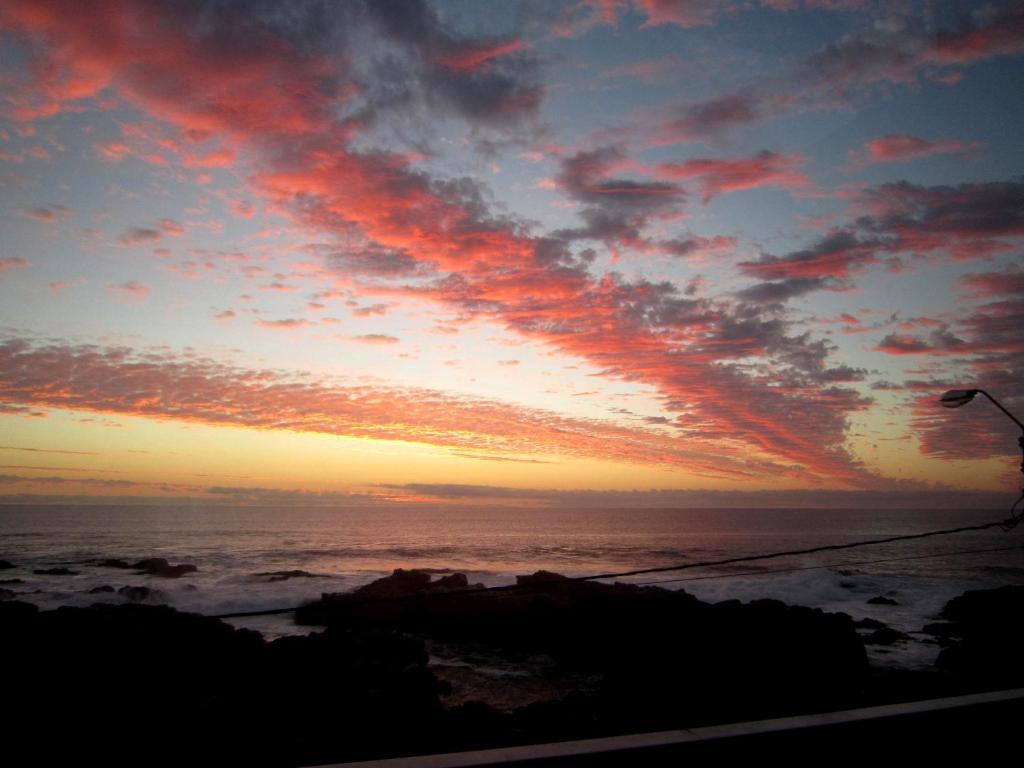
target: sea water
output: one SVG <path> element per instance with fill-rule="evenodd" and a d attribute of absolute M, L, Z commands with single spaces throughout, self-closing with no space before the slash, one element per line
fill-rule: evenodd
<path fill-rule="evenodd" d="M 89 593 L 95 587 L 147 586 L 156 591 L 146 600 L 208 615 L 294 606 L 329 592 L 346 592 L 400 568 L 466 573 L 471 582 L 495 585 L 513 582 L 515 576 L 543 569 L 573 576 L 688 564 L 981 524 L 1005 518 L 1006 511 L 767 509 L 554 509 L 469 506 L 366 507 L 235 507 L 171 504 L 159 506 L 90 505 L 0 506 L 0 556 L 17 567 L 0 572 L 0 587 L 44 608 L 126 600 L 116 593 Z M 880 620 L 913 638 L 892 648 L 870 648 L 873 661 L 910 667 L 931 663 L 938 649 L 918 630 L 935 619 L 945 602 L 966 590 L 1024 583 L 1024 528 L 1009 531 L 995 529 L 838 551 L 629 577 L 619 580 L 683 589 L 706 601 L 771 599 Z M 96 560 L 112 558 L 133 562 L 147 556 L 196 565 L 198 570 L 175 580 L 95 565 Z M 293 624 L 289 615 L 232 620 L 270 636 L 310 631 Z M 74 575 L 36 575 L 33 570 L 66 567 Z M 281 579 L 267 574 L 298 570 L 311 576 Z M 897 605 L 871 605 L 867 601 L 881 595 Z"/>

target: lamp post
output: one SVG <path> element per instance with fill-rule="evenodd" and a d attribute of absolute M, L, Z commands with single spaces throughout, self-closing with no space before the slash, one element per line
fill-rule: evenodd
<path fill-rule="evenodd" d="M 1021 448 L 1022 452 L 1021 472 L 1024 473 L 1024 424 L 993 397 L 983 389 L 963 389 L 949 390 L 940 397 L 939 403 L 948 408 L 958 408 L 972 401 L 976 395 L 982 394 L 1015 423 L 1020 428 L 1022 433 L 1018 440 L 1018 444 Z M 1011 516 L 1018 503 L 1024 500 L 1024 487 L 1021 496 L 1011 509 Z M 1011 517 L 1010 524 L 1015 524 L 1020 521 L 1021 517 Z"/>

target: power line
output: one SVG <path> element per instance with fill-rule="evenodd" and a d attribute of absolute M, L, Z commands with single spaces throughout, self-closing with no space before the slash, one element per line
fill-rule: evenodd
<path fill-rule="evenodd" d="M 1024 545 L 1016 545 L 1011 547 L 1007 547 L 967 550 L 959 550 L 923 555 L 898 557 L 870 560 L 841 562 L 819 565 L 765 570 L 759 571 L 750 571 L 687 577 L 633 583 L 637 586 L 642 586 L 682 582 L 751 576 L 757 576 L 841 567 L 880 564 L 885 563 L 984 553 L 988 553 L 1024 549 Z"/>
<path fill-rule="evenodd" d="M 400 602 L 429 598 L 455 597 L 460 595 L 489 593 L 537 588 L 547 586 L 563 585 L 573 582 L 582 582 L 727 565 L 793 556 L 797 556 L 934 537 L 987 530 L 998 527 L 1008 531 L 1021 519 L 1017 517 L 984 524 L 852 542 L 768 553 L 631 570 L 627 571 L 550 579 L 532 580 L 525 583 L 516 583 L 475 589 L 471 588 L 438 592 L 424 592 L 398 596 L 369 598 L 352 598 L 345 605 Z M 298 610 L 300 606 L 284 608 L 235 612 L 209 616 L 217 619 L 238 618 L 287 614 Z"/>
<path fill-rule="evenodd" d="M 756 555 L 742 556 L 711 561 L 638 569 L 631 571 L 593 575 L 572 578 L 577 581 L 586 581 L 682 570 L 695 568 L 734 564 L 744 562 L 752 562 L 780 557 L 804 555 L 827 551 L 836 551 L 861 547 L 961 533 L 986 530 L 1007 525 L 1007 521 L 998 521 L 985 524 L 933 531 L 916 534 L 911 534 L 839 544 L 825 545 L 797 550 L 792 550 Z"/>

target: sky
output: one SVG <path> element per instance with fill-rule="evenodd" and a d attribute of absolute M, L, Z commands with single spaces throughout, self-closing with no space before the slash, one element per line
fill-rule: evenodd
<path fill-rule="evenodd" d="M 985 400 L 951 411 L 935 402 L 947 388 L 980 387 L 1024 414 L 1024 7 L 1020 3 L 893 0 L 655 0 L 302 2 L 1 0 L 0 34 L 0 500 L 187 499 L 237 503 L 337 503 L 709 504 L 771 499 L 787 504 L 859 499 L 882 505 L 965 493 L 1012 494 L 1019 482 L 1017 428 Z"/>

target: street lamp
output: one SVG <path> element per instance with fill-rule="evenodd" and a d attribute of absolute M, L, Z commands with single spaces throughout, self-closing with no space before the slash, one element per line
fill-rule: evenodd
<path fill-rule="evenodd" d="M 1024 473 L 1024 424 L 993 397 L 984 390 L 980 389 L 956 389 L 947 391 L 939 399 L 940 404 L 948 408 L 958 408 L 972 401 L 976 395 L 981 394 L 988 399 L 1017 425 L 1023 433 L 1017 440 L 1022 452 L 1021 472 Z M 1016 525 L 1024 516 L 1024 512 L 1021 513 L 1021 517 L 1013 517 L 1013 512 L 1017 505 L 1024 500 L 1024 488 L 1020 497 L 1011 509 L 1011 518 L 1008 522 L 1009 525 Z"/>
<path fill-rule="evenodd" d="M 948 408 L 958 408 L 972 401 L 977 394 L 982 394 L 1019 426 L 1024 433 L 1024 424 L 1011 413 L 994 398 L 985 391 L 980 389 L 959 389 L 957 390 L 950 390 L 943 394 L 938 402 Z M 1021 439 L 1022 448 L 1024 446 L 1024 435 L 1023 433 Z"/>

